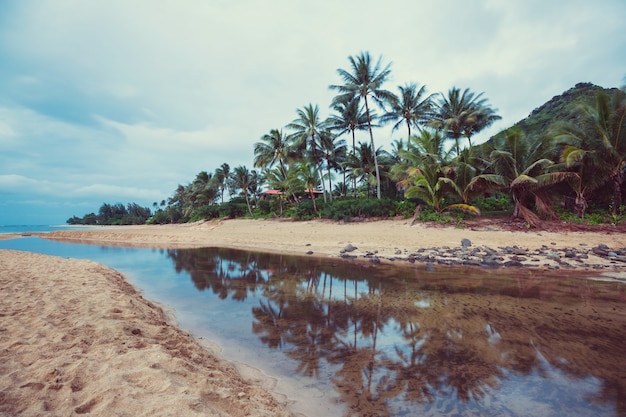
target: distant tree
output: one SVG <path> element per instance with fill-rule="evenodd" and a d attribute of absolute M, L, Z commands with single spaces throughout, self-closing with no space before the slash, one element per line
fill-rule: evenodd
<path fill-rule="evenodd" d="M 254 143 L 254 166 L 258 168 L 272 168 L 277 162 L 284 175 L 286 171 L 285 165 L 289 158 L 292 151 L 287 136 L 283 135 L 282 130 L 272 129 L 269 134 L 266 134 L 261 137 L 261 141 Z"/>
<path fill-rule="evenodd" d="M 463 92 L 458 88 L 454 87 L 448 91 L 448 95 L 441 94 L 434 110 L 433 118 L 430 125 L 444 131 L 447 138 L 453 139 L 455 143 L 455 151 L 457 155 L 460 154 L 460 146 L 459 139 L 464 135 L 468 139 L 468 143 L 471 148 L 471 137 L 476 133 L 484 129 L 500 118 L 488 104 L 486 99 L 481 97 L 483 93 L 476 95 L 467 88 Z"/>
<path fill-rule="evenodd" d="M 431 115 L 433 106 L 432 101 L 432 95 L 426 96 L 426 85 L 418 88 L 417 84 L 414 83 L 403 86 L 399 86 L 400 95 L 391 94 L 386 100 L 385 105 L 390 109 L 380 117 L 381 124 L 390 123 L 394 123 L 392 131 L 397 130 L 402 124 L 406 125 L 408 132 L 408 137 L 411 138 L 411 127 L 418 127 L 427 121 Z"/>
<path fill-rule="evenodd" d="M 344 83 L 343 85 L 331 85 L 330 88 L 338 91 L 340 94 L 333 99 L 333 104 L 337 103 L 346 102 L 356 98 L 363 100 L 367 117 L 371 148 L 376 149 L 374 142 L 372 127 L 372 112 L 369 104 L 368 97 L 371 97 L 382 109 L 385 101 L 390 99 L 393 94 L 388 91 L 381 88 L 391 73 L 390 64 L 381 69 L 382 56 L 374 65 L 368 52 L 365 52 L 355 57 L 351 56 L 348 58 L 351 65 L 351 72 L 341 69 L 337 70 Z M 377 198 L 381 199 L 381 190 L 380 185 L 381 181 L 376 152 L 373 152 L 376 177 L 377 191 Z"/>
<path fill-rule="evenodd" d="M 240 190 L 240 194 L 245 198 L 247 208 L 250 216 L 254 216 L 253 215 L 250 203 L 250 194 L 254 179 L 250 171 L 244 166 L 237 166 L 233 171 L 230 178 L 232 189 L 236 191 Z"/>
<path fill-rule="evenodd" d="M 334 132 L 339 136 L 345 133 L 350 133 L 352 140 L 352 148 L 351 152 L 353 156 L 356 152 L 356 130 L 368 130 L 368 116 L 360 104 L 359 98 L 352 98 L 344 96 L 344 101 L 338 100 L 332 104 L 332 108 L 338 114 L 332 114 L 328 119 L 329 129 Z M 353 181 L 353 192 L 355 199 L 357 195 L 356 179 L 354 176 Z"/>
<path fill-rule="evenodd" d="M 289 138 L 294 142 L 294 147 L 301 152 L 307 152 L 311 161 L 315 167 L 324 191 L 324 198 L 326 201 L 326 196 L 322 173 L 322 156 L 320 152 L 320 145 L 321 137 L 327 129 L 328 125 L 326 120 L 322 120 L 319 114 L 319 106 L 310 104 L 297 110 L 298 118 L 287 125 L 287 128 L 293 131 Z"/>
<path fill-rule="evenodd" d="M 223 204 L 224 200 L 224 196 L 228 178 L 230 177 L 230 167 L 228 163 L 223 163 L 220 167 L 216 169 L 214 177 L 220 191 L 221 201 Z"/>

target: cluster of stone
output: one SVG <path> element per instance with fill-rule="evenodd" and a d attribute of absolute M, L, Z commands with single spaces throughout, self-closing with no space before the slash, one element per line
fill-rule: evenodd
<path fill-rule="evenodd" d="M 590 248 L 582 243 L 579 248 L 565 248 L 557 249 L 554 242 L 551 248 L 545 245 L 538 249 L 531 250 L 515 246 L 499 247 L 495 249 L 485 245 L 481 246 L 472 246 L 472 242 L 468 239 L 461 239 L 461 246 L 452 248 L 445 246 L 439 247 L 421 248 L 414 251 L 396 249 L 395 256 L 387 257 L 380 256 L 377 251 L 369 251 L 361 255 L 376 265 L 384 259 L 390 261 L 405 261 L 411 263 L 419 262 L 426 264 L 426 269 L 433 269 L 435 265 L 460 266 L 475 266 L 485 268 L 516 267 L 542 267 L 550 269 L 571 268 L 603 269 L 613 267 L 626 267 L 626 248 L 620 249 L 612 249 L 603 244 Z M 340 257 L 354 259 L 359 256 L 353 254 L 358 248 L 350 244 L 340 250 Z M 594 262 L 594 257 L 603 258 L 604 262 Z"/>

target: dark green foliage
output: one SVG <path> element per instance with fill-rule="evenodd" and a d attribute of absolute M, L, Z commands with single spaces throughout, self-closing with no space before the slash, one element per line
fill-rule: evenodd
<path fill-rule="evenodd" d="M 112 204 L 103 203 L 99 210 L 98 215 L 91 213 L 84 215 L 82 219 L 75 216 L 67 220 L 67 224 L 102 225 L 132 225 L 145 224 L 151 215 L 150 209 L 146 207 L 142 207 L 135 203 L 130 203 L 126 206 L 120 203 Z"/>
<path fill-rule="evenodd" d="M 215 219 L 220 217 L 220 211 L 221 205 L 207 205 L 199 208 L 194 211 L 191 216 L 190 222 L 193 222 L 203 220 L 208 220 Z"/>
<path fill-rule="evenodd" d="M 508 212 L 512 210 L 513 206 L 512 201 L 510 195 L 502 193 L 496 193 L 496 194 L 486 197 L 475 198 L 474 205 L 480 209 L 481 213 L 498 212 Z"/>
<path fill-rule="evenodd" d="M 316 217 L 314 205 L 312 200 L 304 200 L 297 205 L 292 212 L 292 218 L 299 220 L 308 220 Z"/>
<path fill-rule="evenodd" d="M 235 218 L 242 217 L 246 216 L 247 212 L 247 206 L 243 198 L 239 197 L 240 198 L 234 198 L 227 202 L 219 206 L 220 208 L 220 213 L 221 217 Z"/>
<path fill-rule="evenodd" d="M 405 200 L 401 201 L 395 201 L 395 215 L 400 216 L 407 218 L 411 217 L 415 214 L 416 203 L 410 200 Z"/>
<path fill-rule="evenodd" d="M 348 221 L 355 218 L 389 217 L 395 215 L 396 211 L 396 201 L 388 199 L 354 199 L 350 198 L 348 199 L 336 200 L 325 206 L 321 212 L 323 217 L 335 220 L 344 220 Z"/>
<path fill-rule="evenodd" d="M 163 210 L 159 210 L 149 219 L 147 223 L 150 224 L 167 224 L 171 222 L 171 218 L 167 212 Z"/>

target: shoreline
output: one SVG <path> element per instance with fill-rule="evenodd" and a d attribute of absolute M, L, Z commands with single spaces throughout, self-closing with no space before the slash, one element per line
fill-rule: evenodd
<path fill-rule="evenodd" d="M 112 414 L 122 416 L 149 416 L 158 415 L 287 417 L 286 400 L 268 392 L 251 372 L 244 376 L 234 365 L 220 358 L 213 348 L 177 327 L 172 318 L 163 308 L 145 298 L 121 273 L 92 261 L 71 259 L 11 250 L 0 250 L 0 296 L 3 316 L 7 318 L 0 327 L 0 414 L 32 416 L 36 415 L 63 416 L 83 414 Z"/>
<path fill-rule="evenodd" d="M 529 268 L 543 270 L 601 271 L 626 273 L 626 247 L 621 232 L 554 232 L 538 230 L 518 231 L 495 230 L 491 227 L 480 229 L 459 229 L 452 227 L 430 226 L 419 223 L 414 225 L 407 219 L 395 219 L 353 223 L 343 223 L 316 220 L 302 221 L 236 219 L 169 225 L 109 226 L 86 230 L 66 230 L 34 234 L 43 238 L 91 244 L 119 245 L 161 248 L 193 248 L 207 246 L 296 255 L 341 258 L 366 262 L 415 264 L 428 268 L 443 266 L 466 266 L 484 268 Z"/>
<path fill-rule="evenodd" d="M 15 415 L 66 415 L 115 410 L 121 415 L 175 414 L 187 409 L 187 415 L 272 416 L 289 416 L 288 399 L 277 394 L 259 372 L 225 361 L 211 342 L 193 337 L 176 326 L 172 313 L 148 300 L 120 273 L 97 263 L 9 250 L 0 250 L 0 290 L 4 316 L 12 318 L 0 327 L 0 412 Z M 626 278 L 626 262 L 616 258 L 623 254 L 623 234 L 617 233 L 474 230 L 411 225 L 410 220 L 400 219 L 345 224 L 323 221 L 293 222 L 289 221 L 236 219 L 161 226 L 117 226 L 0 236 L 5 239 L 36 235 L 42 238 L 90 244 L 166 248 L 224 247 L 256 251 L 333 258 L 420 268 L 453 266 L 460 261 L 474 259 L 479 269 L 487 258 L 495 262 L 486 268 L 522 268 L 570 271 L 571 275 L 601 275 L 622 281 Z M 508 264 L 514 258 L 519 264 Z"/>

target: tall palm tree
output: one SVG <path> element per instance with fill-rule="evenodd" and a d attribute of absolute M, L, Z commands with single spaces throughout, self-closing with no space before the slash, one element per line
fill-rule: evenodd
<path fill-rule="evenodd" d="M 380 119 L 381 123 L 395 122 L 392 131 L 397 130 L 403 123 L 407 126 L 408 133 L 407 137 L 411 138 L 411 126 L 418 127 L 428 119 L 432 111 L 432 95 L 425 97 L 426 91 L 426 86 L 419 87 L 414 83 L 403 86 L 399 86 L 400 94 L 398 95 L 392 94 L 387 100 L 385 104 L 389 107 L 389 111 L 383 114 Z"/>
<path fill-rule="evenodd" d="M 324 200 L 326 203 L 326 192 L 324 182 L 322 176 L 322 167 L 321 169 L 322 160 L 319 148 L 319 144 L 322 134 L 328 128 L 326 120 L 322 120 L 319 115 L 319 106 L 310 104 L 296 111 L 299 117 L 286 126 L 294 132 L 289 136 L 295 148 L 301 151 L 307 151 L 316 169 L 318 175 L 324 191 Z"/>
<path fill-rule="evenodd" d="M 338 170 L 341 168 L 340 163 L 345 158 L 346 152 L 346 146 L 344 140 L 333 134 L 329 131 L 324 131 L 320 137 L 320 152 L 325 163 L 327 172 L 326 174 L 328 181 L 328 189 L 329 191 L 333 190 L 332 183 L 332 175 L 331 170 Z M 332 192 L 329 192 L 331 202 L 332 200 Z"/>
<path fill-rule="evenodd" d="M 331 85 L 330 88 L 341 93 L 333 99 L 333 103 L 344 102 L 351 99 L 358 98 L 364 102 L 367 119 L 371 145 L 371 149 L 376 149 L 374 142 L 372 127 L 372 114 L 368 98 L 371 97 L 382 109 L 384 101 L 388 100 L 393 95 L 389 91 L 382 89 L 382 86 L 389 76 L 391 72 L 389 64 L 382 68 L 382 56 L 374 65 L 368 52 L 364 52 L 355 57 L 351 56 L 348 58 L 351 66 L 351 72 L 341 69 L 336 70 L 345 83 L 342 85 Z M 374 162 L 376 174 L 377 190 L 377 197 L 381 199 L 380 178 L 380 171 L 376 154 L 374 151 Z"/>
<path fill-rule="evenodd" d="M 467 88 L 462 93 L 459 88 L 454 87 L 448 91 L 448 96 L 441 93 L 430 125 L 439 129 L 443 129 L 447 137 L 455 141 L 455 150 L 457 155 L 460 154 L 460 146 L 459 139 L 464 135 L 467 137 L 470 148 L 472 135 L 484 129 L 500 118 L 488 104 L 486 99 L 481 97 L 483 93 L 476 95 Z"/>
<path fill-rule="evenodd" d="M 370 144 L 363 142 L 359 142 L 356 153 L 348 155 L 344 164 L 349 172 L 349 176 L 359 182 L 365 182 L 367 189 L 367 196 L 369 197 L 371 185 L 376 181 L 376 177 L 374 173 L 374 157 L 371 146 Z"/>
<path fill-rule="evenodd" d="M 548 158 L 553 152 L 554 142 L 546 136 L 539 135 L 534 137 L 527 138 L 521 130 L 512 128 L 494 137 L 491 143 L 485 143 L 486 147 L 491 149 L 489 157 L 490 161 L 489 172 L 478 175 L 473 178 L 468 186 L 469 190 L 492 188 L 507 190 L 511 195 L 514 205 L 513 218 L 522 218 L 531 226 L 538 226 L 540 222 L 539 217 L 527 206 L 532 200 L 539 214 L 548 217 L 555 217 L 551 207 L 550 195 L 547 191 L 547 187 L 575 177 L 575 173 L 549 170 L 555 164 Z"/>
<path fill-rule="evenodd" d="M 217 183 L 220 190 L 221 198 L 221 203 L 225 202 L 224 201 L 224 195 L 228 180 L 230 176 L 230 167 L 228 163 L 223 163 L 220 167 L 215 170 L 214 178 Z"/>
<path fill-rule="evenodd" d="M 346 133 L 350 132 L 352 140 L 352 155 L 356 154 L 356 130 L 368 130 L 368 117 L 360 103 L 359 99 L 344 97 L 346 100 L 339 100 L 333 103 L 332 108 L 338 114 L 331 114 L 327 120 L 330 130 L 336 132 L 340 136 Z M 353 177 L 353 190 L 355 199 L 357 195 L 356 177 Z"/>
<path fill-rule="evenodd" d="M 308 192 L 313 203 L 314 212 L 317 213 L 317 209 L 315 195 L 315 191 L 319 185 L 321 181 L 318 174 L 318 170 L 312 162 L 308 161 L 305 161 L 297 165 L 297 174 L 305 188 L 305 191 Z"/>
<path fill-rule="evenodd" d="M 248 210 L 250 216 L 253 216 L 250 203 L 250 189 L 253 184 L 253 177 L 250 171 L 244 166 L 237 166 L 233 171 L 231 175 L 231 180 L 232 186 L 234 190 L 241 190 L 241 194 L 244 196 Z"/>
<path fill-rule="evenodd" d="M 599 177 L 611 182 L 613 188 L 612 207 L 613 214 L 617 214 L 622 204 L 621 190 L 624 179 L 624 171 L 626 167 L 626 91 L 616 90 L 609 94 L 603 92 L 599 93 L 593 106 L 587 105 L 581 106 L 578 110 L 579 118 L 576 126 L 570 124 L 557 127 L 555 137 L 569 146 L 565 148 L 566 154 L 566 162 L 575 163 L 579 166 L 580 170 L 585 169 L 585 178 L 589 173 L 596 181 Z M 587 188 L 597 186 L 588 179 L 585 184 Z M 582 180 L 584 172 L 579 172 Z"/>
<path fill-rule="evenodd" d="M 285 163 L 289 158 L 291 151 L 290 145 L 287 137 L 283 134 L 282 130 L 272 129 L 269 134 L 266 134 L 261 137 L 261 141 L 254 144 L 254 166 L 258 168 L 272 168 L 274 164 L 278 163 L 283 174 L 286 174 Z"/>

